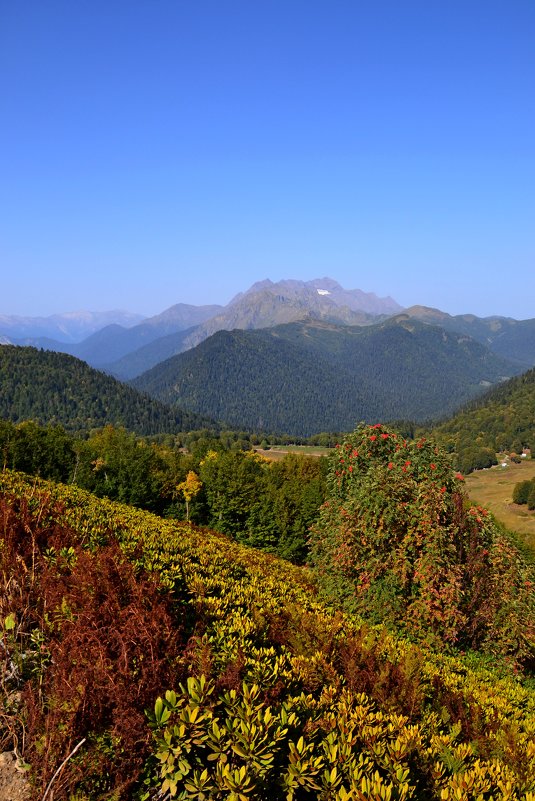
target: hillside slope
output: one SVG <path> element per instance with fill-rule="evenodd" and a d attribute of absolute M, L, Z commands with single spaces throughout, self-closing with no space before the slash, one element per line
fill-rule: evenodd
<path fill-rule="evenodd" d="M 134 381 L 133 385 L 168 404 L 179 403 L 190 409 L 210 408 L 218 419 L 238 428 L 305 435 L 324 430 L 338 430 L 340 421 L 351 427 L 355 410 L 370 412 L 367 396 L 344 382 L 337 368 L 307 352 L 291 342 L 275 339 L 271 331 L 265 332 L 220 331 L 192 350 L 164 362 Z"/>
<path fill-rule="evenodd" d="M 187 343 L 191 335 L 196 331 L 197 326 L 156 338 L 139 348 L 127 353 L 117 360 L 105 364 L 104 369 L 121 380 L 127 381 L 140 375 L 156 365 L 172 357 L 185 351 L 188 347 Z"/>
<path fill-rule="evenodd" d="M 364 327 L 342 326 L 311 320 L 255 331 L 219 332 L 192 350 L 169 359 L 133 381 L 134 386 L 168 404 L 177 403 L 185 408 L 223 420 L 230 425 L 306 436 L 322 430 L 340 431 L 352 429 L 357 421 L 408 419 L 423 420 L 452 411 L 489 385 L 515 373 L 519 368 L 504 361 L 473 340 L 408 318 L 402 315 L 383 323 Z"/>
<path fill-rule="evenodd" d="M 310 573 L 208 531 L 145 514 L 73 489 L 5 472 L 0 475 L 0 510 L 6 523 L 0 535 L 1 619 L 6 621 L 6 661 L 23 665 L 27 672 L 12 671 L 0 691 L 6 710 L 1 743 L 6 750 L 18 742 L 32 773 L 35 799 L 41 798 L 58 765 L 64 764 L 60 785 L 66 797 L 133 799 L 138 791 L 187 799 L 232 797 L 283 799 L 412 799 L 416 801 L 493 797 L 532 801 L 535 782 L 535 692 L 504 669 L 491 670 L 470 657 L 445 655 L 405 641 L 382 626 L 371 626 L 320 602 Z M 73 743 L 80 744 L 76 760 L 68 759 Z"/>
<path fill-rule="evenodd" d="M 497 316 L 482 318 L 469 314 L 452 316 L 439 310 L 422 306 L 414 306 L 405 310 L 405 314 L 420 321 L 440 326 L 446 330 L 464 334 L 487 346 L 493 352 L 502 357 L 517 363 L 525 368 L 535 365 L 535 319 L 519 320 Z"/>
<path fill-rule="evenodd" d="M 535 450 L 535 369 L 532 369 L 488 391 L 485 395 L 469 404 L 457 414 L 433 428 L 433 436 L 446 447 L 457 454 L 459 468 L 465 470 L 487 465 L 480 464 L 481 454 L 486 450 L 494 454 L 501 451 L 512 451 L 521 452 L 524 447 L 529 447 Z"/>
<path fill-rule="evenodd" d="M 4 345 L 0 347 L 0 417 L 15 422 L 31 419 L 41 423 L 59 423 L 69 430 L 86 430 L 110 423 L 123 426 L 139 434 L 169 433 L 203 427 L 207 421 L 194 413 L 184 412 L 175 407 L 171 409 L 106 375 L 90 367 L 84 362 L 66 354 L 39 350 L 33 348 Z"/>

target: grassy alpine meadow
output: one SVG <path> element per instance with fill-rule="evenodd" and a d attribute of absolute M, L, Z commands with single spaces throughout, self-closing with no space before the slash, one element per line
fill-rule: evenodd
<path fill-rule="evenodd" d="M 295 453 L 318 458 L 323 456 L 327 456 L 332 452 L 332 448 L 308 445 L 289 445 L 285 446 L 274 446 L 267 449 L 255 448 L 256 451 L 266 458 L 273 461 L 281 461 L 289 453 Z"/>
<path fill-rule="evenodd" d="M 50 789 L 56 801 L 188 799 L 306 801 L 494 800 L 535 801 L 535 688 L 528 672 L 493 656 L 431 648 L 320 600 L 311 572 L 235 542 L 209 530 L 161 518 L 69 487 L 5 471 L 0 476 L 0 676 L 1 750 L 14 749 L 27 766 L 35 801 Z"/>
<path fill-rule="evenodd" d="M 527 459 L 518 464 L 511 463 L 505 468 L 499 465 L 486 470 L 475 471 L 466 477 L 466 487 L 470 496 L 474 501 L 490 510 L 496 518 L 509 530 L 517 532 L 525 543 L 535 552 L 535 511 L 529 511 L 525 505 L 514 504 L 512 498 L 514 487 L 518 482 L 533 479 L 535 475 L 535 459 Z"/>

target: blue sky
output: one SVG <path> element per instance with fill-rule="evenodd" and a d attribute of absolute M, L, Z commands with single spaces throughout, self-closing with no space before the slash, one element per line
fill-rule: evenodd
<path fill-rule="evenodd" d="M 117 307 L 152 315 L 175 303 L 224 303 L 257 280 L 330 276 L 345 286 L 392 296 L 403 305 L 418 303 L 457 313 L 535 317 L 535 3 L 531 0 L 441 0 L 365 2 L 338 0 L 25 0 L 24 4 L 0 0 L 0 314 L 42 315 L 78 309 L 103 310 Z"/>

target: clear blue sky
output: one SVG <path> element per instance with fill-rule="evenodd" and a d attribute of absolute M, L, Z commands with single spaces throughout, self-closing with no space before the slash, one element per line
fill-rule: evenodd
<path fill-rule="evenodd" d="M 402 305 L 421 303 L 455 313 L 535 317 L 535 0 L 367 0 L 24 0 L 0 0 L 0 313 L 37 315 L 80 309 L 100 310 L 121 308 L 152 315 L 176 303 L 223 303 L 258 279 L 333 277 L 344 286 L 393 296 Z"/>

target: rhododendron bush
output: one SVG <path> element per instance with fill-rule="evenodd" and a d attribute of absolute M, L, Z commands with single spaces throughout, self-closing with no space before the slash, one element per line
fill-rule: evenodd
<path fill-rule="evenodd" d="M 514 663 L 528 665 L 533 659 L 535 636 L 535 607 L 531 567 L 525 563 L 515 546 L 484 509 L 470 505 L 463 487 L 463 477 L 452 470 L 448 457 L 428 440 L 409 441 L 382 425 L 358 427 L 336 450 L 330 465 L 330 495 L 311 534 L 311 554 L 319 582 L 327 594 L 342 602 L 346 608 L 375 621 L 400 626 L 412 635 L 465 648 L 477 648 L 501 654 Z"/>

